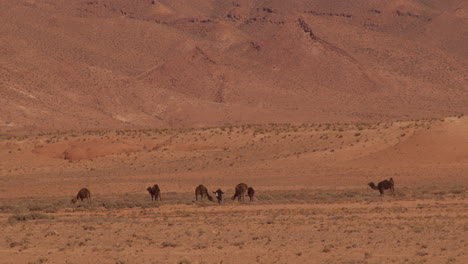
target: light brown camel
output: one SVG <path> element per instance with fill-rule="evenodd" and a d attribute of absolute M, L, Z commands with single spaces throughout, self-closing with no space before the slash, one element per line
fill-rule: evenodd
<path fill-rule="evenodd" d="M 235 200 L 237 197 L 238 201 L 243 201 L 244 199 L 245 194 L 248 188 L 247 184 L 243 183 L 239 183 L 241 184 L 236 185 L 235 189 L 235 193 L 233 197 L 230 199 Z"/>
<path fill-rule="evenodd" d="M 200 196 L 200 199 L 203 199 L 205 195 L 210 201 L 214 201 L 213 200 L 212 196 L 210 196 L 207 189 L 204 185 L 200 184 L 196 189 L 195 192 L 196 200 L 198 200 L 198 196 Z"/>
<path fill-rule="evenodd" d="M 368 184 L 372 189 L 377 190 L 379 191 L 381 196 L 383 196 L 385 190 L 390 190 L 393 195 L 394 195 L 395 191 L 394 186 L 394 182 L 392 178 L 388 179 L 390 180 L 384 180 L 380 182 L 379 182 L 377 186 L 372 182 L 368 183 Z"/>
<path fill-rule="evenodd" d="M 159 187 L 158 184 L 156 184 L 152 187 L 148 187 L 147 190 L 150 194 L 152 199 L 157 200 L 159 198 L 160 202 L 161 200 L 161 192 Z"/>
<path fill-rule="evenodd" d="M 88 203 L 92 202 L 91 201 L 91 195 L 90 191 L 86 188 L 81 188 L 76 197 L 71 200 L 71 203 L 75 204 L 78 200 L 78 199 L 81 200 L 82 203 L 84 199 L 88 199 Z"/>

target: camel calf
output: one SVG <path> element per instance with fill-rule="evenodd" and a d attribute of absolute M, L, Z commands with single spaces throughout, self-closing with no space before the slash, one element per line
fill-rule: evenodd
<path fill-rule="evenodd" d="M 225 193 L 220 189 L 216 190 L 218 191 L 213 192 L 217 198 L 218 199 L 218 203 L 220 204 L 223 198 L 222 199 L 222 195 Z"/>
<path fill-rule="evenodd" d="M 247 191 L 249 197 L 251 202 L 252 202 L 255 194 L 255 190 L 251 187 L 249 187 Z"/>
<path fill-rule="evenodd" d="M 147 190 L 150 194 L 152 199 L 157 200 L 159 198 L 160 201 L 161 199 L 161 192 L 159 187 L 156 183 L 153 187 L 148 187 Z"/>
<path fill-rule="evenodd" d="M 82 203 L 84 199 L 88 199 L 88 203 L 92 202 L 91 201 L 91 196 L 90 192 L 87 188 L 84 188 L 80 189 L 76 197 L 71 200 L 71 203 L 74 204 L 79 200 L 81 200 Z"/>

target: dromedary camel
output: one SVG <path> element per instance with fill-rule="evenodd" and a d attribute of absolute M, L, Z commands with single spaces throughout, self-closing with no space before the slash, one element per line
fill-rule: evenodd
<path fill-rule="evenodd" d="M 196 189 L 195 192 L 196 200 L 198 200 L 198 196 L 200 196 L 200 199 L 203 199 L 205 195 L 210 201 L 214 201 L 213 200 L 212 196 L 210 196 L 207 189 L 204 185 L 200 184 Z"/>
<path fill-rule="evenodd" d="M 161 200 L 161 192 L 159 187 L 158 184 L 156 184 L 152 187 L 148 187 L 147 190 L 150 194 L 152 199 L 157 200 L 159 198 L 160 202 Z"/>
<path fill-rule="evenodd" d="M 88 199 L 88 203 L 91 202 L 91 196 L 90 191 L 86 188 L 81 188 L 76 197 L 71 200 L 71 203 L 75 204 L 78 200 L 78 199 L 81 200 L 82 203 L 84 199 Z"/>
<path fill-rule="evenodd" d="M 249 187 L 247 191 L 249 197 L 251 202 L 253 201 L 255 193 L 255 190 L 251 187 Z"/>
<path fill-rule="evenodd" d="M 395 191 L 394 186 L 394 182 L 392 178 L 388 179 L 390 180 L 384 180 L 380 182 L 379 182 L 377 186 L 372 182 L 368 183 L 368 184 L 372 189 L 377 190 L 379 191 L 381 196 L 385 195 L 384 194 L 384 190 L 390 190 L 393 195 L 394 195 Z"/>
<path fill-rule="evenodd" d="M 235 193 L 233 197 L 230 199 L 235 200 L 237 197 L 238 201 L 243 201 L 244 199 L 245 194 L 248 188 L 247 184 L 243 183 L 239 183 L 241 184 L 236 185 L 235 189 Z"/>

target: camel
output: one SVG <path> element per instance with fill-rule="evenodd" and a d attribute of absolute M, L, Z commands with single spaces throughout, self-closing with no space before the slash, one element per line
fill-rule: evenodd
<path fill-rule="evenodd" d="M 222 200 L 222 195 L 225 193 L 220 189 L 216 190 L 218 191 L 213 192 L 217 198 L 218 199 L 218 203 L 220 204 Z"/>
<path fill-rule="evenodd" d="M 390 180 L 384 180 L 380 182 L 379 182 L 377 186 L 372 182 L 368 183 L 368 184 L 371 188 L 375 190 L 379 190 L 381 196 L 383 196 L 385 190 L 390 190 L 393 195 L 394 195 L 395 191 L 394 186 L 394 182 L 392 178 L 388 179 Z"/>
<path fill-rule="evenodd" d="M 205 195 L 208 199 L 208 200 L 213 201 L 213 200 L 212 196 L 210 196 L 207 189 L 204 185 L 201 184 L 196 188 L 195 192 L 196 200 L 198 200 L 198 196 L 202 197 L 199 199 L 203 199 Z"/>
<path fill-rule="evenodd" d="M 160 202 L 161 200 L 161 192 L 159 187 L 156 183 L 153 187 L 148 187 L 147 190 L 150 194 L 152 199 L 157 200 L 159 196 L 159 198 Z"/>
<path fill-rule="evenodd" d="M 91 196 L 90 191 L 86 188 L 81 188 L 76 197 L 71 200 L 71 203 L 74 204 L 79 200 L 81 200 L 82 203 L 85 198 L 88 199 L 88 203 L 92 202 L 91 201 Z"/>
<path fill-rule="evenodd" d="M 243 183 L 239 183 L 241 184 L 236 185 L 235 189 L 235 193 L 233 197 L 230 199 L 235 200 L 236 198 L 237 196 L 238 201 L 244 200 L 244 197 L 246 192 L 248 188 L 247 184 Z"/>
<path fill-rule="evenodd" d="M 251 187 L 249 187 L 247 191 L 249 197 L 251 202 L 252 202 L 255 194 L 255 190 Z"/>

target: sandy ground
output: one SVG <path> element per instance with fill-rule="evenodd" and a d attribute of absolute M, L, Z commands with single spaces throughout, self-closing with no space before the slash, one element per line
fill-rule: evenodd
<path fill-rule="evenodd" d="M 23 135 L 3 135 L 0 140 L 0 241 L 1 263 L 323 263 L 463 263 L 467 261 L 467 220 L 468 117 L 453 117 L 442 119 L 366 124 L 253 125 L 191 129 L 95 131 Z M 195 201 L 194 188 L 203 183 L 211 192 L 221 187 L 226 197 L 221 205 L 206 200 Z M 243 181 L 256 189 L 255 201 L 231 201 L 235 185 Z M 369 181 L 377 182 L 391 178 L 395 180 L 396 194 L 381 196 L 366 185 Z M 68 201 L 83 187 L 90 188 L 93 202 L 72 204 Z M 153 202 L 145 189 L 156 183 L 161 187 L 163 201 Z"/>

